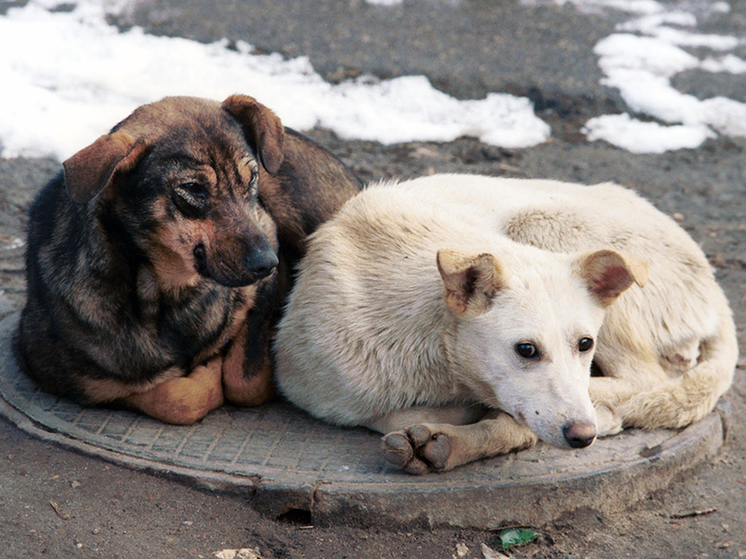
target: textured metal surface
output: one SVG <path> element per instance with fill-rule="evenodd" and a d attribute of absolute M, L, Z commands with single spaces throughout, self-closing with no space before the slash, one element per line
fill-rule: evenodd
<path fill-rule="evenodd" d="M 617 437 L 599 440 L 587 449 L 567 451 L 541 444 L 530 450 L 478 462 L 441 474 L 412 477 L 387 466 L 379 454 L 379 435 L 363 429 L 340 429 L 320 422 L 282 401 L 255 408 L 223 407 L 191 427 L 173 426 L 127 411 L 85 408 L 42 392 L 20 371 L 10 352 L 10 341 L 18 316 L 12 316 L 0 323 L 0 354 L 3 365 L 0 374 L 0 412 L 26 431 L 67 445 L 123 463 L 162 472 L 175 472 L 195 480 L 220 478 L 222 486 L 250 487 L 255 505 L 268 514 L 276 516 L 291 509 L 309 510 L 316 521 L 367 524 L 383 522 L 445 524 L 490 528 L 505 520 L 548 520 L 577 507 L 586 506 L 615 511 L 666 485 L 679 470 L 690 467 L 715 453 L 722 444 L 722 425 L 717 414 L 682 432 L 664 430 L 651 432 L 626 431 Z"/>
<path fill-rule="evenodd" d="M 40 427 L 89 444 L 126 455 L 170 465 L 228 473 L 240 476 L 258 476 L 269 479 L 280 479 L 287 475 L 297 481 L 299 476 L 343 476 L 351 479 L 358 475 L 381 475 L 388 469 L 377 453 L 379 436 L 362 429 L 337 429 L 312 419 L 286 403 L 276 403 L 256 408 L 223 407 L 193 426 L 172 426 L 132 412 L 102 408 L 87 408 L 42 392 L 20 370 L 10 350 L 10 335 L 15 324 L 14 318 L 1 327 L 0 351 L 3 357 L 3 366 L 0 375 L 0 394 L 5 401 Z"/>

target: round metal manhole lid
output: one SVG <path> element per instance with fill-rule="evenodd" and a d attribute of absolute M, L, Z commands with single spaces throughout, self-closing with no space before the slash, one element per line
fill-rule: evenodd
<path fill-rule="evenodd" d="M 723 443 L 722 420 L 717 412 L 683 431 L 629 431 L 596 442 L 585 450 L 561 450 L 542 443 L 529 450 L 473 463 L 450 472 L 414 477 L 388 466 L 379 453 L 380 435 L 364 429 L 341 429 L 316 420 L 286 402 L 278 401 L 256 408 L 222 407 L 193 426 L 174 426 L 128 411 L 83 407 L 40 391 L 20 370 L 12 355 L 11 341 L 18 319 L 17 313 L 0 322 L 0 412 L 20 428 L 36 436 L 129 466 L 173 475 L 214 488 L 247 491 L 256 509 L 275 517 L 292 510 L 307 511 L 315 523 L 446 525 L 493 529 L 509 523 L 533 523 L 550 521 L 571 510 L 584 507 L 610 512 L 621 509 L 668 484 L 676 474 L 714 455 Z"/>

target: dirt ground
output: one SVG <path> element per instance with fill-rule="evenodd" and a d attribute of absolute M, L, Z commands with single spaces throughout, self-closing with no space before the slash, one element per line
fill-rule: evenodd
<path fill-rule="evenodd" d="M 307 526 L 307 518 L 266 519 L 256 514 L 246 496 L 205 492 L 159 476 L 130 470 L 35 440 L 5 422 L 0 423 L 0 537 L 4 543 L 0 558 L 71 557 L 91 558 L 212 557 L 221 550 L 256 549 L 264 559 L 413 557 L 420 558 L 482 557 L 481 544 L 499 549 L 499 533 L 474 530 L 385 527 L 368 528 Z M 611 179 L 640 190 L 666 212 L 679 214 L 683 226 L 702 244 L 730 298 L 739 327 L 742 349 L 746 316 L 746 238 L 746 142 L 716 141 L 697 151 L 682 151 L 661 156 L 636 156 L 599 144 L 586 144 L 570 131 L 573 120 L 555 118 L 552 142 L 529 150 L 505 151 L 465 138 L 449 144 L 417 143 L 387 147 L 373 143 L 342 141 L 325 131 L 314 131 L 311 136 L 337 153 L 365 180 L 448 171 L 467 171 L 509 176 L 546 177 L 592 183 Z M 746 428 L 740 419 L 746 412 L 746 378 L 739 368 L 734 386 L 727 396 L 729 414 L 727 443 L 716 459 L 681 475 L 670 487 L 621 513 L 607 516 L 586 509 L 547 525 L 530 526 L 541 534 L 535 542 L 511 552 L 512 557 L 561 558 L 609 558 L 638 557 L 729 558 L 746 556 Z M 35 192 L 59 168 L 57 162 L 45 160 L 0 160 L 0 240 L 5 248 L 0 255 L 0 279 L 3 283 L 0 308 L 5 315 L 23 301 L 22 251 L 12 241 L 23 233 L 24 212 Z"/>
<path fill-rule="evenodd" d="M 329 79 L 368 70 L 383 76 L 419 71 L 428 72 L 438 86 L 460 97 L 495 90 L 532 95 L 538 114 L 553 126 L 550 142 L 524 150 L 504 150 L 465 137 L 450 143 L 410 143 L 391 146 L 341 139 L 322 129 L 309 134 L 340 156 L 364 182 L 393 177 L 407 178 L 435 172 L 470 172 L 504 176 L 547 178 L 593 183 L 610 180 L 639 190 L 662 210 L 675 216 L 705 250 L 734 308 L 742 354 L 746 346 L 746 139 L 718 138 L 698 148 L 657 155 L 634 155 L 600 142 L 588 143 L 579 131 L 588 118 L 620 103 L 613 93 L 599 88 L 597 72 L 554 71 L 553 55 L 577 38 L 578 64 L 587 67 L 588 49 L 615 22 L 596 17 L 590 24 L 566 10 L 537 9 L 524 27 L 529 64 L 512 51 L 474 64 L 512 64 L 492 82 L 474 76 L 467 61 L 459 65 L 446 44 L 430 69 L 417 62 L 430 60 L 414 39 L 453 41 L 457 48 L 459 38 L 443 35 L 449 27 L 448 14 L 433 8 L 432 38 L 411 32 L 415 43 L 397 47 L 412 56 L 391 56 L 383 62 L 374 39 L 358 51 L 345 45 L 340 37 L 354 25 L 373 25 L 368 20 L 337 26 L 292 28 L 279 22 L 289 14 L 301 21 L 304 3 L 262 1 L 242 4 L 224 0 L 213 3 L 163 1 L 140 3 L 155 9 L 137 12 L 132 21 L 152 31 L 209 40 L 258 32 L 262 48 L 292 55 L 308 54 Z M 4 421 L 0 424 L 0 558 L 79 558 L 117 559 L 215 557 L 220 550 L 255 549 L 263 559 L 483 558 L 482 544 L 499 549 L 498 532 L 446 528 L 310 526 L 307 518 L 265 519 L 253 510 L 248 496 L 203 491 L 157 474 L 131 470 L 34 439 Z M 724 448 L 714 460 L 682 474 L 667 488 L 613 516 L 584 509 L 550 524 L 530 526 L 541 535 L 535 542 L 509 552 L 511 556 L 547 559 L 696 558 L 746 558 L 746 424 L 746 363 L 737 370 L 735 382 L 726 397 L 728 436 Z M 0 160 L 0 319 L 19 308 L 24 299 L 22 249 L 15 240 L 23 236 L 24 214 L 35 193 L 59 168 L 59 162 L 45 159 Z M 743 94 L 745 87 L 712 82 L 694 75 L 682 77 L 694 95 L 712 87 L 729 88 L 731 98 Z M 264 20 L 255 22 L 225 15 L 257 6 L 268 14 Z M 526 13 L 507 1 L 502 25 L 510 29 Z M 732 2 L 735 12 L 728 25 L 746 27 L 746 2 Z M 334 1 L 323 2 L 328 11 L 311 14 L 317 18 L 342 17 Z M 198 17 L 205 8 L 217 13 L 213 19 Z M 253 28 L 235 28 L 237 21 L 249 21 Z M 381 44 L 395 43 L 382 35 Z"/>

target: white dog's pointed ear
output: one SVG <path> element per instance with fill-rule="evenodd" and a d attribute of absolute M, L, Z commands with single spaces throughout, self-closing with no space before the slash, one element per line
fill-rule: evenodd
<path fill-rule="evenodd" d="M 485 253 L 474 256 L 452 250 L 442 249 L 437 252 L 437 263 L 445 288 L 445 300 L 448 307 L 458 316 L 465 314 L 469 310 L 482 311 L 489 307 L 491 300 L 503 285 L 503 269 L 493 255 Z"/>
<path fill-rule="evenodd" d="M 634 283 L 642 287 L 647 283 L 649 268 L 648 263 L 631 255 L 623 255 L 611 250 L 600 250 L 595 252 L 584 254 L 576 261 L 576 272 L 588 285 L 590 290 L 597 298 L 603 307 L 608 307 L 627 289 Z"/>

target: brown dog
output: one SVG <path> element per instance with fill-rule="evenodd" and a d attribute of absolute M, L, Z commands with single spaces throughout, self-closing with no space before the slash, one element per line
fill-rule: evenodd
<path fill-rule="evenodd" d="M 196 98 L 174 97 L 140 107 L 108 133 L 64 162 L 64 171 L 44 188 L 29 212 L 27 258 L 28 300 L 20 321 L 14 349 L 23 368 L 44 390 L 87 404 L 119 403 L 170 423 L 190 424 L 228 400 L 241 405 L 258 405 L 274 393 L 269 344 L 290 280 L 292 267 L 304 251 L 306 237 L 361 188 L 359 182 L 335 156 L 293 131 L 286 129 L 271 111 L 250 97 L 235 94 L 221 103 Z"/>

